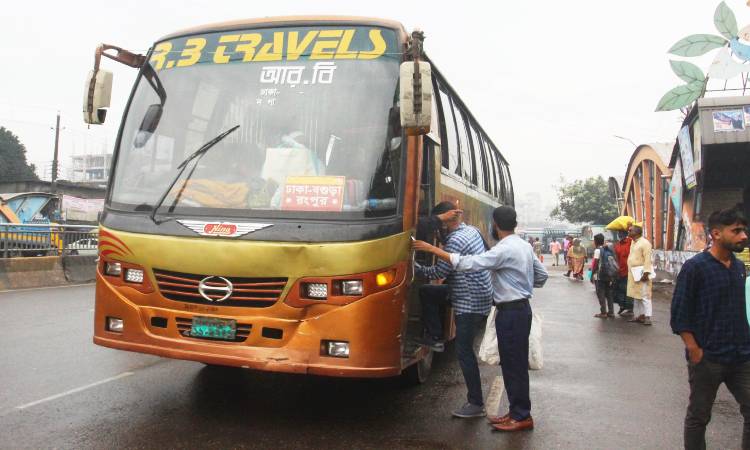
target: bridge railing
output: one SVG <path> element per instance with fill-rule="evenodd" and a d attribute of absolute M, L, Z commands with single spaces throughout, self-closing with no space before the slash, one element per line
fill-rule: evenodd
<path fill-rule="evenodd" d="M 16 224 L 0 223 L 0 257 L 60 256 L 66 254 L 85 254 L 96 255 L 98 246 L 98 230 L 96 226 L 88 225 L 29 224 Z"/>

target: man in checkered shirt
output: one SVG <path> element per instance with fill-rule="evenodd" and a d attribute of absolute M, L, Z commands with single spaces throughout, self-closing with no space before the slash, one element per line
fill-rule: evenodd
<path fill-rule="evenodd" d="M 744 250 L 748 242 L 747 221 L 739 210 L 731 209 L 712 213 L 708 219 L 708 226 L 712 239 L 712 247 L 685 262 L 677 278 L 671 306 L 671 327 L 674 333 L 680 335 L 685 345 L 690 393 L 686 417 L 684 423 L 684 443 L 686 449 L 706 449 L 705 434 L 718 388 L 723 382 L 740 405 L 740 410 L 744 418 L 742 449 L 750 449 L 750 329 L 747 318 L 745 293 L 746 273 L 745 267 L 732 253 Z"/>
<path fill-rule="evenodd" d="M 417 274 L 430 280 L 444 279 L 447 286 L 428 284 L 420 288 L 420 301 L 422 305 L 422 317 L 428 336 L 418 341 L 437 351 L 442 351 L 444 338 L 440 314 L 440 305 L 448 303 L 448 295 L 455 315 L 456 331 L 456 349 L 459 362 L 468 390 L 467 403 L 452 413 L 456 417 L 479 417 L 485 414 L 479 368 L 474 350 L 474 339 L 477 328 L 484 323 L 491 309 L 492 303 L 492 287 L 489 271 L 471 272 L 455 272 L 450 262 L 440 261 L 435 265 L 427 267 L 416 264 Z M 477 228 L 462 223 L 460 214 L 445 223 L 447 234 L 444 247 L 446 251 L 463 255 L 474 255 L 483 253 L 486 249 L 484 241 Z M 443 202 L 435 206 L 432 212 L 434 216 L 457 208 L 449 202 Z"/>

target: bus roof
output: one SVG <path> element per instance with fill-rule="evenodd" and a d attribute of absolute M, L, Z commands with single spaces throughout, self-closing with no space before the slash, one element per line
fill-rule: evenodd
<path fill-rule="evenodd" d="M 379 26 L 396 30 L 401 32 L 404 38 L 406 35 L 406 30 L 400 22 L 392 20 L 368 17 L 346 16 L 279 16 L 261 18 L 233 20 L 202 25 L 181 30 L 169 34 L 160 38 L 157 42 L 181 36 L 225 31 L 252 27 L 257 26 L 288 26 L 293 25 L 298 26 L 327 24 L 336 25 L 364 25 Z"/>

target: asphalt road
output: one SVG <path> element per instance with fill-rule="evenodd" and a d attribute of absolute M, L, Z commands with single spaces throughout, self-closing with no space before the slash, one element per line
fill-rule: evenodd
<path fill-rule="evenodd" d="M 406 387 L 395 380 L 346 380 L 210 368 L 198 363 L 171 360 L 97 347 L 92 344 L 93 285 L 0 293 L 0 449 L 77 448 L 405 448 L 416 449 L 469 448 L 680 449 L 682 425 L 688 395 L 686 370 L 679 338 L 668 332 L 668 298 L 655 301 L 654 327 L 626 323 L 624 319 L 606 320 L 592 318 L 599 308 L 590 285 L 565 279 L 557 268 L 550 268 L 551 277 L 546 287 L 538 291 L 531 305 L 543 317 L 544 369 L 530 373 L 535 431 L 512 434 L 493 433 L 483 419 L 451 419 L 450 412 L 464 401 L 465 391 L 452 346 L 436 360 L 432 377 L 425 386 Z M 740 448 L 742 420 L 732 396 L 721 387 L 708 433 L 709 448 Z M 482 366 L 485 393 L 501 384 L 498 367 Z M 507 410 L 507 399 L 501 398 L 500 410 Z"/>

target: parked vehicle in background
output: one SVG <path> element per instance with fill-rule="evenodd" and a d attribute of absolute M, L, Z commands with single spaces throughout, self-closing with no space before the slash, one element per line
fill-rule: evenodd
<path fill-rule="evenodd" d="M 88 238 L 80 239 L 72 243 L 67 246 L 70 255 L 97 255 L 98 251 L 98 238 L 94 237 Z"/>
<path fill-rule="evenodd" d="M 584 225 L 581 230 L 581 244 L 586 249 L 587 257 L 593 257 L 595 246 L 593 240 L 594 235 L 601 233 L 604 237 L 605 241 L 614 242 L 618 239 L 612 230 L 607 230 L 605 225 L 591 224 L 593 225 Z"/>

